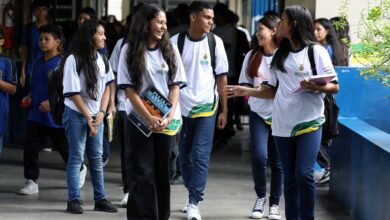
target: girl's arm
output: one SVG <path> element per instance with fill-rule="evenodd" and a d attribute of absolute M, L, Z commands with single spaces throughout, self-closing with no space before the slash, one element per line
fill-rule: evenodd
<path fill-rule="evenodd" d="M 97 114 L 93 125 L 97 127 L 102 123 L 105 116 L 105 115 L 107 108 L 110 96 L 110 89 L 109 84 L 107 87 L 106 85 L 104 92 L 102 96 L 101 104 L 101 108 L 99 112 Z"/>
<path fill-rule="evenodd" d="M 2 90 L 12 95 L 16 93 L 16 85 L 15 85 L 11 83 L 9 83 L 0 79 L 0 90 Z"/>
<path fill-rule="evenodd" d="M 171 110 L 167 117 L 161 122 L 159 129 L 163 130 L 165 127 L 169 125 L 171 121 L 174 116 L 176 108 L 179 102 L 180 90 L 180 86 L 178 85 L 173 85 L 169 87 L 169 91 L 168 100 L 171 102 L 172 106 Z"/>
<path fill-rule="evenodd" d="M 304 89 L 309 89 L 316 92 L 320 92 L 329 94 L 336 93 L 339 91 L 339 84 L 335 83 L 329 82 L 323 85 L 320 85 L 310 81 L 306 79 L 300 82 L 300 86 Z"/>
<path fill-rule="evenodd" d="M 273 87 L 263 85 L 259 85 L 261 86 L 255 88 L 251 88 L 243 86 L 235 85 L 228 85 L 226 86 L 225 86 L 223 91 L 227 96 L 229 98 L 241 96 L 251 96 L 259 98 L 268 99 L 272 99 L 274 98 L 276 93 L 276 89 Z"/>
<path fill-rule="evenodd" d="M 74 103 L 79 110 L 87 120 L 89 128 L 90 128 L 90 136 L 95 136 L 97 133 L 97 126 L 96 128 L 93 124 L 93 119 L 88 110 L 84 102 L 79 94 L 75 95 L 74 95 L 70 97 L 69 97 Z"/>

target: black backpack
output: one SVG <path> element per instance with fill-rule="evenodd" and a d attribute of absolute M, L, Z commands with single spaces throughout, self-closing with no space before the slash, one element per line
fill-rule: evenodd
<path fill-rule="evenodd" d="M 326 94 L 324 100 L 324 113 L 326 121 L 325 122 L 322 127 L 322 140 L 329 140 L 334 138 L 338 136 L 339 135 L 338 116 L 339 112 L 339 108 L 336 103 L 336 101 L 333 95 L 334 94 Z M 314 58 L 313 45 L 309 45 L 308 51 L 309 61 L 310 59 L 311 68 L 313 72 L 313 75 L 317 75 L 317 72 L 315 63 Z"/>
<path fill-rule="evenodd" d="M 62 82 L 63 78 L 63 71 L 66 59 L 70 54 L 68 55 L 62 55 L 62 59 L 56 69 L 48 74 L 48 85 L 47 83 L 48 91 L 48 95 L 49 95 L 48 99 L 50 107 L 50 111 L 53 117 L 54 122 L 59 125 L 62 125 L 62 117 L 65 107 L 64 102 L 65 98 L 63 94 L 63 86 Z M 105 65 L 105 70 L 107 74 L 109 70 L 109 61 L 105 55 L 101 54 Z M 74 56 L 76 61 L 76 65 L 78 74 L 80 74 L 82 67 L 78 61 L 76 56 Z"/>

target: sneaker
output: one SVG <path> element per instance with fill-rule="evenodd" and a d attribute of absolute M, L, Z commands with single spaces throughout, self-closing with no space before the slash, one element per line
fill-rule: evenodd
<path fill-rule="evenodd" d="M 201 220 L 201 217 L 200 212 L 198 206 L 193 204 L 189 204 L 187 207 L 187 220 Z"/>
<path fill-rule="evenodd" d="M 125 193 L 123 198 L 120 203 L 121 206 L 126 207 L 127 205 L 129 193 Z"/>
<path fill-rule="evenodd" d="M 325 169 L 323 168 L 319 170 L 314 172 L 314 179 L 315 183 L 319 183 L 318 182 L 323 176 L 325 172 Z"/>
<path fill-rule="evenodd" d="M 277 220 L 281 219 L 281 216 L 278 209 L 278 205 L 274 204 L 275 205 L 270 206 L 269 210 L 269 214 L 268 219 L 272 220 L 271 219 Z"/>
<path fill-rule="evenodd" d="M 330 168 L 326 168 L 323 175 L 316 183 L 319 184 L 327 184 L 329 182 L 330 178 Z"/>
<path fill-rule="evenodd" d="M 95 202 L 94 210 L 97 211 L 105 212 L 109 212 L 113 213 L 118 211 L 117 207 L 107 200 L 106 199 L 102 199 L 102 200 Z"/>
<path fill-rule="evenodd" d="M 264 207 L 266 200 L 265 198 L 257 198 L 253 208 L 252 210 L 251 217 L 254 219 L 259 219 L 263 217 L 264 211 Z"/>
<path fill-rule="evenodd" d="M 83 162 L 82 169 L 80 171 L 79 188 L 82 188 L 84 186 L 87 172 L 87 167 Z"/>
<path fill-rule="evenodd" d="M 36 194 L 39 192 L 39 188 L 37 183 L 30 179 L 27 179 L 25 183 L 25 186 L 19 190 L 19 194 L 23 195 L 27 195 Z"/>
<path fill-rule="evenodd" d="M 189 204 L 189 202 L 188 197 L 186 201 L 186 202 L 183 208 L 182 207 L 182 212 L 185 213 L 187 213 L 188 208 Z"/>
<path fill-rule="evenodd" d="M 43 150 L 41 151 L 46 152 L 52 152 L 53 151 L 51 147 L 46 147 L 41 149 Z"/>
<path fill-rule="evenodd" d="M 66 211 L 73 214 L 83 214 L 83 207 L 82 209 L 83 204 L 81 200 L 75 199 L 73 200 L 69 200 L 67 204 L 67 208 Z"/>

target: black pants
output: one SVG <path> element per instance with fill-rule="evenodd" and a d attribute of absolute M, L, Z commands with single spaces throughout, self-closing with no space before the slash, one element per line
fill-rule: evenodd
<path fill-rule="evenodd" d="M 126 159 L 124 158 L 129 158 L 130 156 L 130 149 L 129 147 L 129 152 L 126 152 L 126 147 L 125 135 L 124 120 L 126 120 L 126 112 L 124 111 L 119 111 L 116 117 L 117 117 L 117 131 L 119 132 L 120 148 L 121 168 L 123 187 L 123 191 L 124 193 L 128 193 L 128 172 L 126 169 Z"/>
<path fill-rule="evenodd" d="M 129 165 L 128 169 L 129 173 L 129 197 L 127 205 L 127 218 L 130 220 L 168 220 L 170 215 L 170 157 L 176 141 L 176 136 L 172 136 L 161 134 L 152 133 L 150 137 L 144 136 L 127 118 L 125 121 L 125 130 L 127 138 L 126 144 L 126 148 L 131 148 L 131 153 L 129 159 Z"/>
<path fill-rule="evenodd" d="M 64 129 L 48 127 L 32 121 L 27 121 L 27 133 L 26 131 L 27 138 L 27 142 L 24 149 L 24 177 L 27 179 L 37 180 L 39 177 L 39 155 L 40 149 L 43 144 L 46 137 L 49 137 L 54 145 L 54 147 L 60 154 L 66 165 L 68 160 L 68 156 L 67 141 Z"/>

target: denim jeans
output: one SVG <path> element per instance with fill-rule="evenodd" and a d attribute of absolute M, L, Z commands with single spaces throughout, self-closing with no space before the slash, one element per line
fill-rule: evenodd
<path fill-rule="evenodd" d="M 180 134 L 179 149 L 179 159 L 181 172 L 189 195 L 189 204 L 198 204 L 198 202 L 203 200 L 204 191 L 207 180 L 208 170 L 209 163 L 213 140 L 215 126 L 216 114 L 210 117 L 205 117 L 193 118 L 183 117 L 183 126 Z"/>
<path fill-rule="evenodd" d="M 102 157 L 103 161 L 107 160 L 109 158 L 110 154 L 110 150 L 109 135 L 108 137 L 109 133 L 107 124 L 107 120 L 105 119 L 103 119 L 105 128 L 103 134 L 103 152 Z"/>
<path fill-rule="evenodd" d="M 258 198 L 264 198 L 266 195 L 266 168 L 268 156 L 272 173 L 271 174 L 271 187 L 269 201 L 270 206 L 274 204 L 278 205 L 281 196 L 282 190 L 283 173 L 280 158 L 272 136 L 271 131 L 270 125 L 267 125 L 261 117 L 257 114 L 253 112 L 250 112 L 249 124 L 251 140 L 252 144 L 252 173 L 255 186 L 255 191 Z"/>
<path fill-rule="evenodd" d="M 105 198 L 104 183 L 102 160 L 102 143 L 104 126 L 103 123 L 99 126 L 96 136 L 89 136 L 90 130 L 86 118 L 81 114 L 65 106 L 63 117 L 63 123 L 68 141 L 68 148 L 69 154 L 67 166 L 67 176 L 68 198 L 69 200 L 80 199 L 80 191 L 79 187 L 80 171 L 84 156 L 85 149 L 88 158 L 91 178 L 94 191 L 94 200 L 98 201 Z"/>
<path fill-rule="evenodd" d="M 310 220 L 314 219 L 315 195 L 315 189 L 316 189 L 313 175 L 315 162 L 320 145 L 322 128 L 318 129 L 318 130 L 294 137 L 275 137 L 275 143 L 278 149 L 279 155 L 280 155 L 283 168 L 284 180 L 285 215 L 287 220 Z"/>

